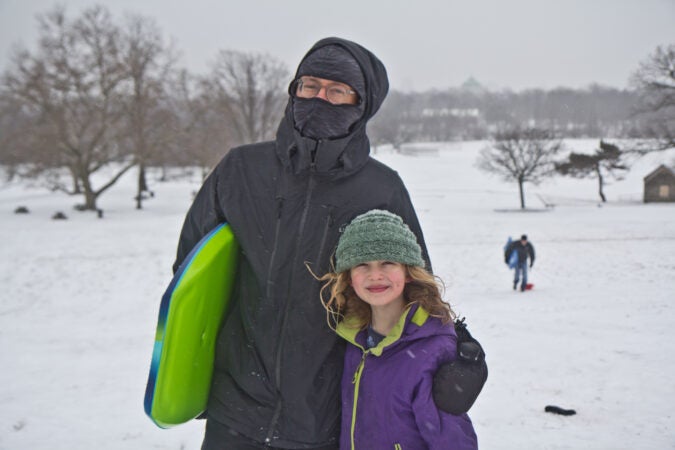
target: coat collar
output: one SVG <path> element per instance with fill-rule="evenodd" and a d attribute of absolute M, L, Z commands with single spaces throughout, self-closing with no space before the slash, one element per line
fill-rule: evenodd
<path fill-rule="evenodd" d="M 293 127 L 291 114 L 289 107 L 277 131 L 276 149 L 278 157 L 284 166 L 290 169 L 294 174 L 298 175 L 311 170 L 320 175 L 333 179 L 343 178 L 360 170 L 369 161 L 370 144 L 365 132 L 365 125 L 357 124 L 356 128 L 348 135 L 340 138 L 320 140 L 304 137 Z"/>
<path fill-rule="evenodd" d="M 341 337 L 359 348 L 364 352 L 368 352 L 376 356 L 380 356 L 385 348 L 399 341 L 401 341 L 405 331 L 411 332 L 410 323 L 417 329 L 422 327 L 427 321 L 429 317 L 428 312 L 415 304 L 413 305 L 408 305 L 399 319 L 387 336 L 376 346 L 366 350 L 365 345 L 365 331 L 359 328 L 353 318 L 348 317 L 338 324 L 336 331 Z"/>

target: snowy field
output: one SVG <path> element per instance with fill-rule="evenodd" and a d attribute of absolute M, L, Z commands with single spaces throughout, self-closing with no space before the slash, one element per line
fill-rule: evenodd
<path fill-rule="evenodd" d="M 607 186 L 608 203 L 599 207 L 595 181 L 555 178 L 538 186 L 526 185 L 528 212 L 519 212 L 517 186 L 486 175 L 473 166 L 482 142 L 427 145 L 439 150 L 410 157 L 382 150 L 375 156 L 399 171 L 408 186 L 422 223 L 436 273 L 446 281 L 446 297 L 486 348 L 490 372 L 487 385 L 471 412 L 482 450 L 577 449 L 674 449 L 675 441 L 675 204 L 641 204 L 642 178 L 661 163 L 675 163 L 675 150 L 639 159 L 625 180 Z M 134 209 L 134 174 L 130 174 L 99 200 L 106 217 L 73 211 L 72 205 L 80 200 L 15 183 L 0 185 L 0 284 L 0 449 L 56 450 L 199 449 L 204 422 L 198 421 L 161 431 L 144 415 L 143 400 L 160 297 L 169 279 L 179 230 L 199 177 L 166 183 L 150 180 L 155 195 L 141 212 Z M 527 232 L 538 254 L 530 279 L 535 289 L 524 293 L 511 291 L 511 273 L 503 263 L 502 248 L 508 236 L 516 237 Z M 577 410 L 577 416 L 563 417 L 543 412 L 548 404 Z M 567 141 L 571 150 L 591 152 L 598 141 Z M 31 209 L 28 215 L 13 214 L 21 204 Z M 70 220 L 49 220 L 60 209 Z"/>

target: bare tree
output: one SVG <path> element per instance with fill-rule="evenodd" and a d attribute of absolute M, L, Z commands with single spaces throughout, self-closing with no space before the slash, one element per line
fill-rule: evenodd
<path fill-rule="evenodd" d="M 171 142 L 168 147 L 169 152 L 163 152 L 161 164 L 197 165 L 202 168 L 202 174 L 204 178 L 210 170 L 222 157 L 228 149 L 235 145 L 233 126 L 227 115 L 223 114 L 219 104 L 218 93 L 213 84 L 200 80 L 183 70 L 171 81 L 171 109 L 176 112 L 172 123 Z"/>
<path fill-rule="evenodd" d="M 618 146 L 607 143 L 601 140 L 599 146 L 595 153 L 591 155 L 571 152 L 566 161 L 560 162 L 555 164 L 556 171 L 561 174 L 578 178 L 583 178 L 596 177 L 598 181 L 598 192 L 602 202 L 606 202 L 606 197 L 604 193 L 605 178 L 610 177 L 617 179 L 622 179 L 622 174 L 630 169 L 625 162 L 626 153 L 622 152 Z"/>
<path fill-rule="evenodd" d="M 53 188 L 76 194 L 80 188 L 85 200 L 82 209 L 95 210 L 97 198 L 135 164 L 134 159 L 126 155 L 119 143 L 120 124 L 124 111 L 121 105 L 122 85 L 126 72 L 120 53 L 120 33 L 107 10 L 99 5 L 87 9 L 73 21 L 68 19 L 63 8 L 58 7 L 39 17 L 39 39 L 36 52 L 21 50 L 14 54 L 11 65 L 3 77 L 3 88 L 34 120 L 28 132 L 33 133 L 37 142 L 33 149 L 41 159 L 44 170 L 50 171 Z M 94 187 L 92 176 L 113 162 L 121 163 L 98 189 Z M 60 181 L 59 167 L 67 167 L 75 181 L 70 189 Z"/>
<path fill-rule="evenodd" d="M 146 176 L 146 168 L 152 156 L 167 147 L 168 129 L 172 112 L 167 109 L 166 94 L 166 83 L 174 61 L 173 51 L 164 41 L 157 26 L 151 19 L 136 15 L 127 16 L 122 36 L 122 58 L 128 73 L 128 91 L 124 102 L 126 135 L 130 142 L 130 149 L 138 166 L 138 177 L 136 201 L 136 208 L 141 210 L 144 193 L 148 191 Z"/>
<path fill-rule="evenodd" d="M 263 54 L 255 54 L 221 50 L 218 54 L 207 81 L 218 95 L 220 113 L 225 115 L 232 122 L 238 143 L 250 143 L 273 138 L 287 98 L 286 87 L 290 77 L 285 65 L 273 57 Z"/>
<path fill-rule="evenodd" d="M 663 150 L 675 146 L 675 43 L 667 46 L 658 46 L 655 51 L 644 60 L 631 78 L 631 83 L 640 93 L 640 102 L 635 112 L 643 121 L 644 134 L 653 139 L 637 149 L 644 153 L 650 150 Z"/>
<path fill-rule="evenodd" d="M 29 146 L 25 140 L 35 136 L 28 132 L 32 118 L 25 113 L 21 108 L 21 104 L 15 101 L 9 96 L 0 93 L 0 165 L 4 166 L 5 172 L 4 174 L 9 181 L 21 173 L 22 164 L 26 162 L 25 152 L 25 148 Z"/>
<path fill-rule="evenodd" d="M 552 131 L 533 128 L 524 129 L 514 128 L 509 130 L 496 132 L 490 146 L 481 150 L 477 163 L 478 167 L 485 171 L 502 176 L 505 181 L 517 181 L 519 188 L 521 209 L 525 209 L 524 183 L 528 182 L 538 184 L 543 178 L 551 176 L 554 172 L 555 157 L 563 147 L 562 141 L 554 136 Z"/>

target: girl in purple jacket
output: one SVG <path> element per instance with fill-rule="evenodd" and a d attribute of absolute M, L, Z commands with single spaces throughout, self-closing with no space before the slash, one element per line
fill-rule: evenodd
<path fill-rule="evenodd" d="M 372 210 L 355 218 L 345 229 L 340 238 L 335 256 L 335 271 L 321 278 L 326 282 L 322 290 L 322 299 L 328 312 L 329 325 L 348 342 L 342 381 L 342 425 L 339 448 L 356 450 L 477 449 L 477 437 L 467 414 L 454 415 L 437 410 L 432 397 L 432 377 L 441 363 L 456 359 L 456 336 L 452 322 L 454 314 L 448 305 L 442 301 L 439 285 L 434 276 L 424 269 L 425 263 L 415 236 L 399 216 L 384 210 Z"/>

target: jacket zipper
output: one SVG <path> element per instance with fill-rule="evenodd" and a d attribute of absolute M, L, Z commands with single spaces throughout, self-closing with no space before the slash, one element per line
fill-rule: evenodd
<path fill-rule="evenodd" d="M 289 283 L 281 326 L 279 335 L 279 339 L 276 350 L 275 367 L 275 386 L 278 393 L 281 391 L 281 353 L 288 317 L 290 310 L 290 290 L 292 281 L 294 277 L 297 260 L 300 250 L 301 240 L 298 239 L 295 250 L 290 277 L 291 283 Z M 301 218 L 298 232 L 298 236 L 303 236 L 305 226 L 309 210 L 310 201 L 315 185 L 315 163 L 313 160 L 310 167 L 310 172 L 304 206 Z M 281 412 L 282 404 L 282 398 L 279 396 L 272 419 L 269 426 L 267 436 L 264 443 L 268 444 L 271 443 L 276 426 Z M 317 142 L 317 150 L 319 145 L 322 141 Z"/>
<path fill-rule="evenodd" d="M 320 242 L 319 251 L 316 262 L 317 266 L 321 267 L 320 266 L 325 248 L 329 229 L 333 222 L 332 211 L 333 213 L 333 207 L 329 205 L 328 210 L 328 214 L 325 223 L 322 235 L 322 238 Z"/>
<path fill-rule="evenodd" d="M 281 226 L 281 219 L 283 204 L 284 200 L 283 197 L 277 197 L 277 209 L 275 229 L 274 238 L 274 244 L 273 249 L 271 253 L 267 278 L 267 291 L 266 295 L 268 299 L 271 294 L 273 284 L 272 281 L 272 274 L 274 267 L 274 263 L 278 247 L 279 235 L 280 230 Z"/>
<path fill-rule="evenodd" d="M 350 436 L 351 438 L 351 449 L 355 450 L 355 436 L 356 416 L 358 399 L 359 389 L 362 374 L 365 364 L 366 357 L 369 351 L 364 351 L 360 362 L 355 372 L 354 376 L 352 380 L 352 384 L 354 384 L 354 393 L 352 413 Z"/>

